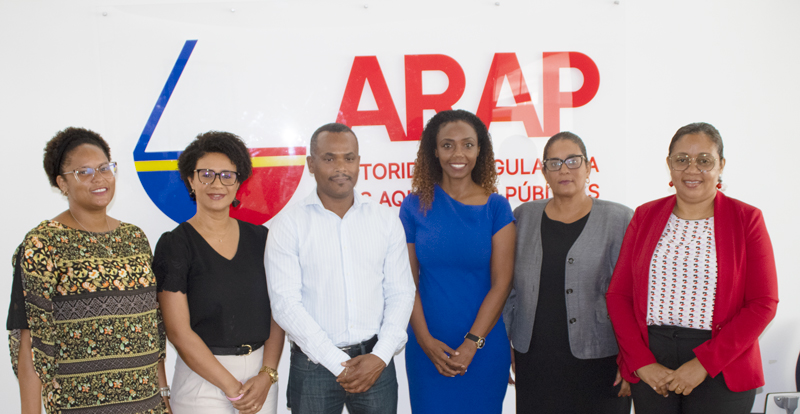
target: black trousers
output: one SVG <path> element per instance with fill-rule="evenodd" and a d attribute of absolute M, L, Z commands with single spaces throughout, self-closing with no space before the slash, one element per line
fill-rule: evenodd
<path fill-rule="evenodd" d="M 755 389 L 742 392 L 733 392 L 727 387 L 722 372 L 714 378 L 708 377 L 687 396 L 670 393 L 666 398 L 656 392 L 643 381 L 631 385 L 635 414 L 746 414 L 751 412 L 755 397 Z M 651 326 L 648 328 L 650 348 L 659 363 L 670 369 L 676 369 L 695 357 L 693 349 L 711 338 L 711 332 L 709 331 L 669 326 Z"/>

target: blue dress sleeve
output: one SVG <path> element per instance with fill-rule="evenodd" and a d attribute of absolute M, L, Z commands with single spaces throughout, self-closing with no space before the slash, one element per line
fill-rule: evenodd
<path fill-rule="evenodd" d="M 492 193 L 489 198 L 490 209 L 492 216 L 492 236 L 509 224 L 516 221 L 510 206 L 510 204 L 506 198 L 496 193 Z"/>
<path fill-rule="evenodd" d="M 399 216 L 404 228 L 407 243 L 415 243 L 416 225 L 416 214 L 419 214 L 419 199 L 415 194 L 411 194 L 405 198 L 401 206 Z"/>

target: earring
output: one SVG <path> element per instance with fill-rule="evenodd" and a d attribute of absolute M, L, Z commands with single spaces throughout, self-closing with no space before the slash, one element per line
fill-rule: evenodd
<path fill-rule="evenodd" d="M 586 179 L 586 184 L 590 184 L 590 179 L 588 176 Z"/>
<path fill-rule="evenodd" d="M 717 189 L 721 189 L 722 187 L 722 181 L 720 178 L 719 181 L 717 185 L 716 186 Z"/>
<path fill-rule="evenodd" d="M 194 196 L 195 194 L 195 190 L 192 188 L 190 191 L 190 195 Z"/>
<path fill-rule="evenodd" d="M 235 197 L 231 204 L 234 208 L 238 207 L 241 203 L 241 201 L 236 198 Z"/>
<path fill-rule="evenodd" d="M 669 182 L 669 187 L 674 187 L 674 185 L 672 181 Z"/>

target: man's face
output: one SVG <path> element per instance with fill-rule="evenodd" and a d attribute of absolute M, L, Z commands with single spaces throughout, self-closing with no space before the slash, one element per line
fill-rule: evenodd
<path fill-rule="evenodd" d="M 355 136 L 348 132 L 330 132 L 326 131 L 319 134 L 317 138 L 316 147 L 312 149 L 313 154 L 307 157 L 308 170 L 313 173 L 317 184 L 318 193 L 323 203 L 328 199 L 345 199 L 353 196 L 353 190 L 358 179 L 360 158 L 358 154 L 358 143 Z"/>

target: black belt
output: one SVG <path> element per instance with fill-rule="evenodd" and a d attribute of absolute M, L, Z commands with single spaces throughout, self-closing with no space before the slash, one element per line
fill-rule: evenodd
<path fill-rule="evenodd" d="M 264 345 L 264 342 L 253 342 L 255 343 L 246 344 L 236 347 L 208 347 L 212 354 L 216 355 L 225 356 L 232 355 L 236 356 L 249 355 L 253 352 L 257 350 Z"/>
<path fill-rule="evenodd" d="M 351 357 L 368 354 L 371 353 L 375 345 L 378 341 L 377 335 L 374 335 L 373 337 L 363 342 L 356 344 L 343 347 L 339 347 L 339 349 L 346 353 Z M 302 350 L 296 343 L 292 342 L 292 350 L 298 352 L 304 353 L 305 354 Z"/>

